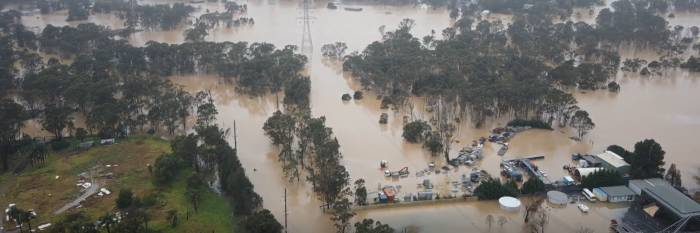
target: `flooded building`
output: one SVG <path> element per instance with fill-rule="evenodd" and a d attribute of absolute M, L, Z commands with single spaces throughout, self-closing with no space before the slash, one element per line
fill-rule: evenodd
<path fill-rule="evenodd" d="M 623 175 L 627 174 L 628 173 L 630 169 L 630 165 L 626 162 L 625 162 L 623 158 L 615 153 L 610 151 L 605 151 L 604 153 L 598 154 L 594 156 L 601 162 L 601 166 L 606 169 L 613 170 L 614 170 Z"/>
<path fill-rule="evenodd" d="M 651 221 L 653 220 L 657 225 L 662 227 L 662 232 L 681 232 L 696 231 L 700 230 L 700 205 L 695 201 L 678 190 L 662 179 L 657 178 L 652 179 L 636 180 L 630 180 L 628 187 L 639 196 L 637 204 L 641 209 L 640 213 L 644 215 L 643 217 Z"/>
<path fill-rule="evenodd" d="M 592 191 L 600 201 L 614 202 L 626 202 L 634 200 L 635 194 L 632 190 L 627 187 L 623 185 L 618 186 L 614 186 L 595 188 Z"/>

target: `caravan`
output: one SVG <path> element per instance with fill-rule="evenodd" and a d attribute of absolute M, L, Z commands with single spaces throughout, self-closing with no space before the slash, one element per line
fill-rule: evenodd
<path fill-rule="evenodd" d="M 591 202 L 596 202 L 596 198 L 595 194 L 592 193 L 589 189 L 585 188 L 584 188 L 582 192 L 582 195 Z"/>

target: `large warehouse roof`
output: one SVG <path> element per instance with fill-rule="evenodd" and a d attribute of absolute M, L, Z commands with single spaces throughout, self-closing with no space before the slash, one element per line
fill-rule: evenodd
<path fill-rule="evenodd" d="M 682 217 L 700 214 L 700 204 L 699 204 L 673 187 L 667 182 L 665 180 L 658 178 L 652 178 L 654 179 L 636 180 L 630 180 L 630 184 L 639 187 L 659 204 L 674 212 L 678 216 Z"/>

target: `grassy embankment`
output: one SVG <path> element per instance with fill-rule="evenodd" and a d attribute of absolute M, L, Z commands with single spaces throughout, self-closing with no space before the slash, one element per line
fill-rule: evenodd
<path fill-rule="evenodd" d="M 159 155 L 170 152 L 170 144 L 166 141 L 154 138 L 137 137 L 119 141 L 114 145 L 94 147 L 88 150 L 77 152 L 73 151 L 51 152 L 44 164 L 26 170 L 18 175 L 6 174 L 0 176 L 0 206 L 4 208 L 10 203 L 15 203 L 22 209 L 34 209 L 40 216 L 31 222 L 33 227 L 46 223 L 59 221 L 67 213 L 82 211 L 94 219 L 106 213 L 115 211 L 115 200 L 120 189 L 125 188 L 131 189 L 140 198 L 150 197 L 156 199 L 156 204 L 148 209 L 150 217 L 149 228 L 170 232 L 233 232 L 232 209 L 224 198 L 210 191 L 203 193 L 198 213 L 194 213 L 192 206 L 185 196 L 186 178 L 193 172 L 189 169 L 183 169 L 176 180 L 170 187 L 156 188 L 152 183 L 147 164 L 152 164 Z M 113 191 L 111 195 L 100 197 L 94 195 L 83 202 L 81 207 L 71 209 L 61 215 L 53 215 L 54 212 L 80 195 L 77 185 L 79 174 L 90 170 L 97 171 L 101 174 L 113 173 L 112 178 L 100 178 L 106 189 Z M 172 229 L 166 219 L 167 212 L 174 209 L 178 211 L 179 225 Z M 114 164 L 119 166 L 105 167 Z"/>

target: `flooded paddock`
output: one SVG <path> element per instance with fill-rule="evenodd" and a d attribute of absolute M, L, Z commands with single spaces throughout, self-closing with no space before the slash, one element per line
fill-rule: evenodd
<path fill-rule="evenodd" d="M 306 73 L 311 77 L 311 107 L 313 116 L 324 116 L 340 142 L 343 161 L 353 179 L 365 178 L 368 191 L 374 191 L 377 185 L 401 185 L 403 192 L 414 191 L 422 178 L 415 177 L 415 171 L 426 168 L 428 163 L 435 162 L 440 166 L 445 159 L 441 156 L 433 156 L 418 144 L 405 143 L 402 137 L 403 116 L 408 115 L 421 119 L 428 119 L 430 114 L 421 110 L 421 98 L 415 98 L 415 112 L 381 110 L 379 101 L 373 93 L 367 92 L 362 100 L 341 101 L 340 96 L 360 89 L 358 82 L 342 71 L 340 64 L 320 57 L 321 45 L 341 41 L 347 43 L 349 51 L 361 51 L 367 44 L 380 39 L 380 26 L 386 25 L 386 31 L 393 30 L 403 18 L 415 19 L 414 35 L 421 37 L 435 31 L 437 35 L 451 23 L 447 10 L 375 5 L 352 5 L 364 8 L 359 12 L 325 9 L 326 2 L 317 2 L 312 5 L 311 36 L 314 50 L 306 52 L 309 57 Z M 700 132 L 699 75 L 673 71 L 658 77 L 642 77 L 620 73 L 617 79 L 621 86 L 620 93 L 612 93 L 605 90 L 574 93 L 581 107 L 590 113 L 596 127 L 580 142 L 569 139 L 574 133 L 568 129 L 524 131 L 510 141 L 510 149 L 503 158 L 495 154 L 499 147 L 488 143 L 484 152 L 484 159 L 476 165 L 492 174 L 498 174 L 501 160 L 542 154 L 546 159 L 533 162 L 549 174 L 550 180 L 560 179 L 565 173 L 561 166 L 570 163 L 570 153 L 599 153 L 612 143 L 632 149 L 634 143 L 646 138 L 654 138 L 664 147 L 667 166 L 675 162 L 682 172 L 684 184 L 694 191 L 698 187 L 691 178 L 698 173 L 700 162 L 694 156 L 700 148 L 694 133 Z M 251 97 L 236 93 L 234 86 L 212 75 L 189 75 L 170 78 L 190 91 L 211 90 L 219 110 L 218 121 L 224 127 L 237 128 L 239 156 L 256 190 L 265 200 L 264 204 L 282 223 L 284 219 L 284 192 L 286 188 L 289 232 L 333 232 L 334 228 L 327 215 L 322 214 L 316 196 L 305 183 L 289 183 L 283 175 L 275 149 L 262 130 L 263 123 L 276 109 L 276 96 Z M 356 219 L 368 217 L 387 223 L 397 229 L 413 232 L 485 232 L 489 230 L 484 218 L 489 214 L 508 217 L 508 221 L 501 230 L 506 233 L 523 230 L 522 213 L 508 213 L 501 210 L 496 202 L 486 201 L 367 210 L 358 212 Z M 247 17 L 255 18 L 255 25 L 214 29 L 206 39 L 213 41 L 269 42 L 279 47 L 290 44 L 300 46 L 302 35 L 301 10 L 297 2 L 281 1 L 248 1 Z M 606 232 L 610 219 L 620 216 L 626 209 L 624 205 L 599 204 L 590 204 L 591 212 L 584 215 L 571 203 L 565 208 L 550 208 L 549 232 L 573 232 L 581 226 L 588 226 L 596 232 Z M 474 128 L 467 120 L 460 123 L 456 140 L 461 142 L 453 147 L 453 154 L 476 138 L 487 135 L 491 128 L 504 125 L 507 120 L 495 120 L 486 123 L 483 128 Z M 182 29 L 171 31 L 143 31 L 130 36 L 129 42 L 140 46 L 151 40 L 170 43 L 181 43 L 184 39 Z M 23 17 L 24 23 L 38 28 L 48 24 L 75 25 L 81 21 L 66 23 L 64 12 L 54 14 Z M 412 174 L 408 178 L 397 180 L 387 179 L 379 168 L 379 160 L 388 160 L 391 171 L 406 166 Z M 463 166 L 456 170 L 426 177 L 436 184 L 450 182 L 471 170 Z M 116 28 L 124 27 L 120 19 L 110 15 L 94 15 L 88 21 Z M 220 3 L 201 3 L 195 15 L 208 11 L 224 10 Z M 694 15 L 678 15 L 670 24 L 692 24 Z M 389 113 L 389 124 L 378 125 L 380 113 Z M 626 51 L 623 56 L 636 56 L 644 52 Z M 494 224 L 491 229 L 498 232 L 499 224 Z"/>

